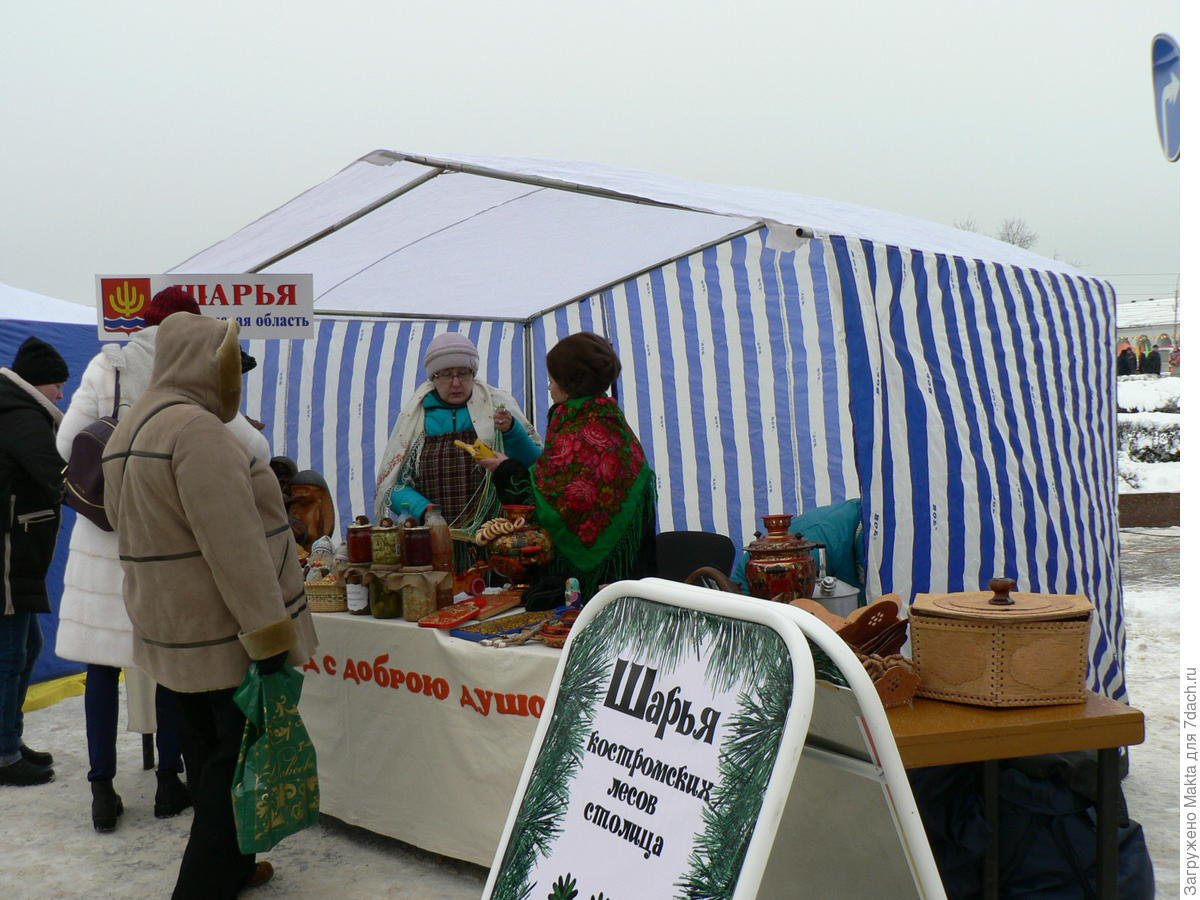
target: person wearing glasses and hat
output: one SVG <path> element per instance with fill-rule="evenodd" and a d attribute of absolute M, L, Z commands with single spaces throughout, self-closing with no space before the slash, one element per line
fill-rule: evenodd
<path fill-rule="evenodd" d="M 419 520 L 430 504 L 437 504 L 451 528 L 473 531 L 499 513 L 499 502 L 490 477 L 455 441 L 472 444 L 478 439 L 495 450 L 532 465 L 539 452 L 541 440 L 511 395 L 478 379 L 479 351 L 467 335 L 448 331 L 432 339 L 423 359 L 429 381 L 420 386 L 406 405 L 391 432 L 377 477 L 375 520 L 398 515 L 404 505 Z"/>

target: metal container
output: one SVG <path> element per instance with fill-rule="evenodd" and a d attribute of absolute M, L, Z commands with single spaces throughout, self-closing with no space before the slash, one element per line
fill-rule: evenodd
<path fill-rule="evenodd" d="M 812 598 L 817 576 L 817 561 L 811 552 L 820 546 L 799 535 L 792 535 L 788 530 L 793 516 L 789 514 L 763 515 L 767 534 L 750 543 L 746 550 L 750 557 L 745 569 L 752 596 L 789 603 L 795 598 Z"/>
<path fill-rule="evenodd" d="M 554 555 L 553 542 L 548 532 L 533 522 L 534 507 L 525 505 L 507 505 L 502 507 L 502 515 L 510 522 L 524 521 L 524 525 L 515 529 L 512 533 L 499 535 L 488 544 L 488 561 L 492 569 L 509 580 L 517 588 L 527 586 L 532 573 L 553 559 Z"/>

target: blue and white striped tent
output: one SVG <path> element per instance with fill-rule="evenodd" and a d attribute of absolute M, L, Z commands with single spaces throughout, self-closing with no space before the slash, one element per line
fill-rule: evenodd
<path fill-rule="evenodd" d="M 986 237 L 885 212 L 793 194 L 717 187 L 604 167 L 521 159 L 435 158 L 379 150 L 177 267 L 174 272 L 312 272 L 320 317 L 316 341 L 250 342 L 262 365 L 250 376 L 246 411 L 267 423 L 275 450 L 326 473 L 343 523 L 371 509 L 377 461 L 402 403 L 423 379 L 422 351 L 441 330 L 465 330 L 481 349 L 487 381 L 511 391 L 540 425 L 549 403 L 543 357 L 558 338 L 584 328 L 611 338 L 624 363 L 621 400 L 659 475 L 659 528 L 722 531 L 742 545 L 764 513 L 797 511 L 861 495 L 867 532 L 869 593 L 977 590 L 997 573 L 1015 577 L 1023 590 L 1086 593 L 1098 608 L 1091 640 L 1092 686 L 1113 697 L 1124 696 L 1124 633 L 1118 570 L 1115 443 L 1114 292 L 1110 286 L 1059 263 Z"/>

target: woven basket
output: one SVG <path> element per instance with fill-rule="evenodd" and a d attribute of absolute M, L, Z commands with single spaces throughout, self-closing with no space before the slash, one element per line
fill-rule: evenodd
<path fill-rule="evenodd" d="M 314 613 L 342 612 L 347 610 L 347 605 L 345 585 L 339 581 L 331 578 L 327 578 L 305 583 L 304 587 L 309 610 Z"/>

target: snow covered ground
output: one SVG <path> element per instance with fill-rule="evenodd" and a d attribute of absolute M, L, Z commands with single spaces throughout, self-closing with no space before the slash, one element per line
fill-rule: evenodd
<path fill-rule="evenodd" d="M 1122 376 L 1117 382 L 1118 412 L 1118 423 L 1145 425 L 1155 429 L 1180 424 L 1180 377 L 1136 376 Z M 1118 493 L 1178 493 L 1180 489 L 1180 462 L 1142 462 L 1131 459 L 1126 451 L 1118 450 Z"/>
<path fill-rule="evenodd" d="M 190 812 L 170 821 L 153 819 L 154 774 L 141 770 L 140 736 L 122 732 L 119 737 L 119 769 L 116 785 L 127 810 L 114 834 L 96 834 L 90 822 L 83 706 L 81 696 L 26 715 L 26 742 L 56 754 L 58 779 L 50 785 L 28 788 L 0 788 L 0 892 L 6 900 L 22 898 L 166 897 L 171 890 L 191 819 Z M 1155 865 L 1160 897 L 1179 896 L 1179 528 L 1122 530 L 1121 545 L 1127 639 L 1127 674 L 1131 702 L 1146 714 L 1146 743 L 1131 749 L 1131 771 L 1123 786 L 1130 815 L 1142 823 Z M 320 825 L 287 839 L 265 857 L 276 865 L 276 879 L 253 894 L 258 897 L 320 898 L 341 897 L 472 898 L 480 896 L 486 874 L 480 867 L 432 855 L 392 840 L 325 818 Z"/>
<path fill-rule="evenodd" d="M 1176 493 L 1180 492 L 1181 462 L 1165 462 L 1145 463 L 1132 460 L 1124 452 L 1118 452 L 1118 492 L 1122 494 L 1133 493 Z"/>
<path fill-rule="evenodd" d="M 1117 404 L 1119 409 L 1129 412 L 1147 412 L 1165 409 L 1172 406 L 1179 408 L 1180 392 L 1180 378 L 1176 376 L 1135 375 L 1120 377 L 1117 381 Z"/>
<path fill-rule="evenodd" d="M 1146 742 L 1130 749 L 1130 772 L 1123 785 L 1130 817 L 1142 823 L 1155 868 L 1158 897 L 1180 897 L 1178 862 L 1179 847 L 1180 649 L 1180 528 L 1121 530 L 1121 566 L 1124 595 L 1126 638 L 1126 672 L 1130 703 L 1145 713 Z"/>

